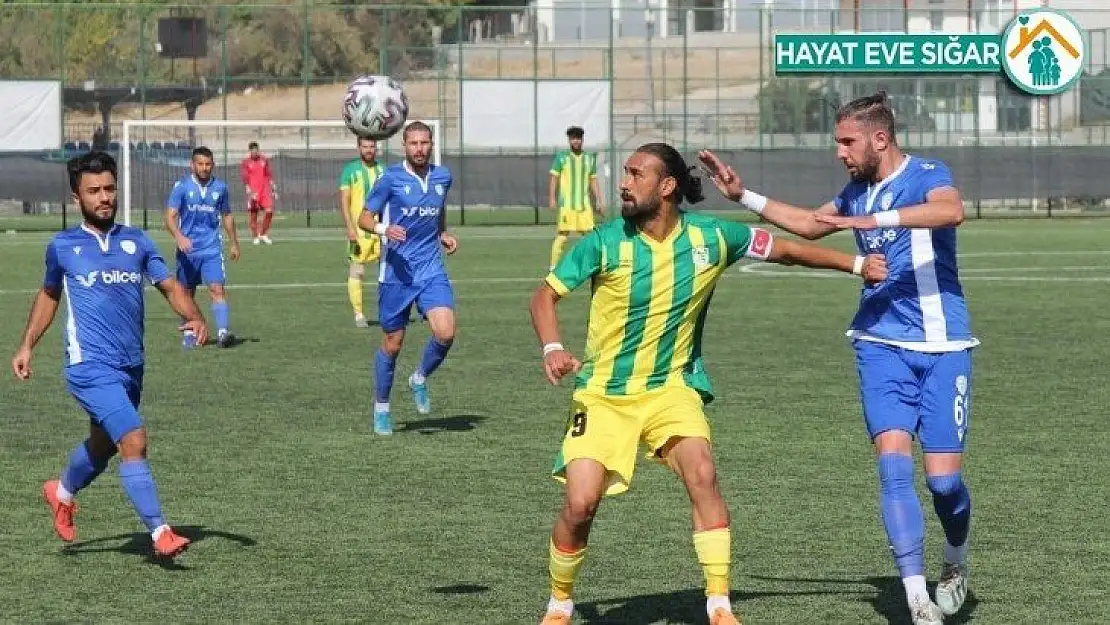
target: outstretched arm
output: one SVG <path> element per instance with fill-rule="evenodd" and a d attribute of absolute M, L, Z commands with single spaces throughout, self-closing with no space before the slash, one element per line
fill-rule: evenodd
<path fill-rule="evenodd" d="M 887 275 L 885 257 L 879 254 L 865 256 L 855 256 L 825 247 L 775 237 L 765 261 L 783 265 L 798 265 L 821 269 L 829 269 L 862 276 L 867 283 L 881 282 Z"/>
<path fill-rule="evenodd" d="M 533 326 L 542 348 L 546 378 L 555 386 L 565 375 L 579 371 L 581 364 L 561 345 L 556 308 L 560 296 L 546 281 L 535 292 L 530 305 L 530 309 Z"/>
<path fill-rule="evenodd" d="M 814 210 L 798 207 L 762 196 L 745 187 L 741 178 L 733 168 L 722 161 L 711 151 L 703 150 L 698 155 L 704 170 L 723 196 L 758 214 L 767 221 L 793 234 L 811 240 L 819 239 L 838 230 L 834 225 L 822 222 L 818 215 L 835 215 L 839 212 L 831 201 Z"/>
<path fill-rule="evenodd" d="M 926 202 L 896 210 L 878 212 L 870 215 L 849 217 L 833 215 L 817 217 L 823 224 L 840 229 L 854 228 L 859 229 L 871 229 L 880 227 L 937 228 L 956 227 L 964 222 L 964 208 L 962 198 L 958 190 L 953 187 L 946 186 L 934 188 L 926 194 Z"/>
<path fill-rule="evenodd" d="M 56 314 L 59 305 L 60 291 L 44 287 L 38 291 L 32 305 L 20 345 L 12 361 L 12 368 L 15 375 L 20 379 L 25 380 L 30 378 L 32 371 L 30 366 L 33 349 L 51 325 Z"/>

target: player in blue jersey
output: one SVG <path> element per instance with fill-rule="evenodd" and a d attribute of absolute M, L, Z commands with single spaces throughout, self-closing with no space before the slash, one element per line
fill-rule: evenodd
<path fill-rule="evenodd" d="M 217 343 L 224 348 L 234 343 L 234 337 L 229 329 L 229 307 L 224 286 L 226 281 L 221 224 L 230 244 L 230 257 L 233 262 L 239 259 L 240 249 L 226 183 L 213 175 L 214 161 L 213 154 L 209 148 L 200 146 L 193 150 L 191 158 L 191 173 L 176 181 L 170 194 L 164 216 L 164 223 L 177 245 L 176 264 L 177 279 L 194 299 L 197 285 L 206 284 L 210 294 L 212 315 L 217 328 Z M 186 331 L 182 343 L 187 349 L 197 345 L 196 336 Z"/>
<path fill-rule="evenodd" d="M 967 555 L 971 508 L 970 495 L 961 475 L 971 409 L 972 351 L 980 342 L 971 333 L 969 313 L 957 271 L 956 228 L 964 219 L 963 202 L 947 166 L 941 161 L 904 154 L 897 144 L 893 114 L 883 93 L 851 101 L 837 112 L 835 135 L 838 157 L 846 167 L 851 180 L 834 199 L 812 212 L 764 197 L 744 187 L 739 175 L 708 151 L 700 156 L 721 192 L 783 229 L 812 240 L 843 229 L 852 229 L 861 254 L 883 253 L 887 261 L 888 280 L 863 287 L 859 309 L 847 333 L 855 349 L 864 419 L 878 456 L 881 510 L 886 532 L 905 587 L 914 625 L 937 625 L 960 609 L 967 595 Z M 913 437 L 922 448 L 927 485 L 946 538 L 941 575 L 934 604 L 926 590 L 923 510 L 914 487 Z"/>
<path fill-rule="evenodd" d="M 186 320 L 179 329 L 192 332 L 202 341 L 208 336 L 204 319 L 187 293 L 171 275 L 155 244 L 139 229 L 116 224 L 116 164 L 108 154 L 94 151 L 71 160 L 67 165 L 73 198 L 82 211 L 83 224 L 56 234 L 46 246 L 44 281 L 34 300 L 22 341 L 11 363 L 16 377 L 25 381 L 32 376 L 32 351 L 53 321 L 62 298 L 66 303 L 64 375 L 70 392 L 90 417 L 90 436 L 73 450 L 60 478 L 45 482 L 42 493 L 51 510 L 55 532 L 67 543 L 76 539 L 74 516 L 78 508 L 74 496 L 102 473 L 114 455 L 120 455 L 119 474 L 123 489 L 152 536 L 154 550 L 159 556 L 173 557 L 186 549 L 190 541 L 167 526 L 147 458 L 147 436 L 138 408 L 142 389 L 144 365 L 144 278 L 149 279 L 166 298 L 174 311 Z"/>
<path fill-rule="evenodd" d="M 453 254 L 458 248 L 458 240 L 446 230 L 446 197 L 452 185 L 452 175 L 446 167 L 430 162 L 433 138 L 430 126 L 415 120 L 402 131 L 405 160 L 389 168 L 379 177 L 366 201 L 366 210 L 359 220 L 360 227 L 384 237 L 386 241 L 380 264 L 379 291 L 379 321 L 385 337 L 374 359 L 375 384 L 374 431 L 382 436 L 393 433 L 389 398 L 393 382 L 396 359 L 402 347 L 411 308 L 414 304 L 428 322 L 432 335 L 427 342 L 420 362 L 408 381 L 418 412 L 426 415 L 431 409 L 426 380 L 443 362 L 454 340 L 456 329 L 454 294 L 446 272 L 443 253 Z"/>

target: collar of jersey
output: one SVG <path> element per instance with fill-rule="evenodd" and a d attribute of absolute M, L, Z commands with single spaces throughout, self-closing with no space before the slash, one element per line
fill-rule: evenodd
<path fill-rule="evenodd" d="M 418 181 L 424 194 L 427 194 L 428 190 L 428 186 L 433 167 L 432 163 L 428 163 L 428 167 L 425 178 L 422 178 L 413 171 L 406 158 L 402 163 L 404 170 L 410 175 Z"/>
<path fill-rule="evenodd" d="M 905 154 L 902 162 L 896 170 L 877 184 L 873 186 L 868 186 L 866 193 L 866 203 L 865 212 L 870 215 L 873 209 L 874 199 L 878 196 L 880 191 L 887 187 L 891 181 L 895 179 L 904 172 L 912 158 L 910 154 Z"/>
<path fill-rule="evenodd" d="M 104 234 L 102 239 L 101 234 L 94 229 L 89 227 L 86 223 L 82 223 L 80 227 L 87 233 L 93 236 L 96 240 L 101 250 L 105 253 L 109 251 L 110 239 L 111 235 L 119 228 L 119 224 L 115 224 L 110 228 L 108 232 Z"/>
<path fill-rule="evenodd" d="M 678 221 L 676 225 L 668 235 L 661 241 L 656 240 L 641 230 L 637 228 L 637 235 L 650 246 L 657 248 L 668 247 L 673 244 L 674 240 L 683 232 L 686 226 L 685 214 L 680 212 Z"/>

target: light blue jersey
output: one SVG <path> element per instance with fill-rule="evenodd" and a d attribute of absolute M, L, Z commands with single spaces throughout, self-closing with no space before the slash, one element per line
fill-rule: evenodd
<path fill-rule="evenodd" d="M 212 176 L 206 185 L 201 184 L 192 173 L 183 177 L 175 183 L 167 202 L 167 208 L 175 210 L 178 215 L 178 225 L 183 235 L 191 241 L 193 247 L 189 255 L 221 253 L 221 217 L 231 212 L 226 182 Z"/>
<path fill-rule="evenodd" d="M 446 276 L 442 247 L 439 239 L 441 232 L 441 219 L 445 217 L 447 194 L 452 186 L 452 175 L 446 167 L 429 163 L 426 178 L 420 178 L 411 170 L 407 161 L 390 167 L 379 177 L 366 201 L 366 209 L 376 214 L 380 222 L 389 225 L 398 225 L 406 230 L 406 240 L 402 242 L 387 241 L 381 264 L 380 282 L 410 285 L 423 283 Z"/>
<path fill-rule="evenodd" d="M 863 287 L 859 309 L 848 332 L 849 337 L 894 345 L 917 351 L 940 353 L 967 349 L 978 344 L 971 331 L 968 310 L 958 275 L 955 227 L 931 229 L 896 227 L 854 231 L 858 247 L 862 254 L 880 253 L 885 255 L 889 276 L 883 283 Z M 874 185 L 850 182 L 833 201 L 842 216 L 863 216 L 924 203 L 929 192 L 935 189 L 954 186 L 949 168 L 939 160 L 907 156 L 900 167 L 888 177 Z"/>
<path fill-rule="evenodd" d="M 136 228 L 116 225 L 106 235 L 84 225 L 62 231 L 54 236 L 46 247 L 43 286 L 47 290 L 61 293 L 65 303 L 65 326 L 63 334 L 67 368 L 84 363 L 93 363 L 117 369 L 141 366 L 144 361 L 144 278 L 156 284 L 170 277 L 166 264 L 155 245 L 144 232 Z"/>

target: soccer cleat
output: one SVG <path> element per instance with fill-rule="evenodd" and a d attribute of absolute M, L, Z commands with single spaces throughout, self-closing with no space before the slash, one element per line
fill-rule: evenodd
<path fill-rule="evenodd" d="M 418 414 L 428 414 L 431 410 L 431 405 L 426 382 L 418 384 L 414 383 L 410 376 L 409 382 L 409 386 L 413 396 Z"/>
<path fill-rule="evenodd" d="M 272 245 L 273 241 L 269 238 L 269 236 L 264 234 L 260 236 L 261 241 L 267 245 Z"/>
<path fill-rule="evenodd" d="M 369 324 L 366 318 L 363 314 L 359 313 L 354 316 L 355 327 L 360 328 L 368 328 Z"/>
<path fill-rule="evenodd" d="M 389 411 L 381 411 L 375 410 L 373 428 L 375 434 L 386 436 L 392 434 L 392 423 L 391 416 Z"/>
<path fill-rule="evenodd" d="M 184 552 L 192 542 L 189 539 L 176 534 L 172 529 L 167 527 L 161 533 L 153 542 L 153 547 L 155 552 L 158 556 L 172 558 Z"/>
<path fill-rule="evenodd" d="M 225 330 L 218 333 L 217 343 L 219 345 L 217 346 L 225 348 L 230 347 L 234 343 L 235 337 L 230 331 Z"/>
<path fill-rule="evenodd" d="M 943 614 L 940 608 L 936 604 L 931 601 L 925 600 L 918 600 L 910 607 L 912 623 L 914 625 L 943 625 Z"/>
<path fill-rule="evenodd" d="M 967 596 L 968 572 L 966 564 L 958 563 L 944 563 L 942 574 L 936 589 L 936 604 L 944 615 L 950 616 L 959 612 Z"/>
<path fill-rule="evenodd" d="M 183 342 L 182 344 L 184 349 L 193 349 L 197 347 L 197 338 L 195 333 L 191 331 L 185 331 L 183 337 Z"/>
<path fill-rule="evenodd" d="M 261 238 L 257 236 L 255 236 L 253 240 L 253 245 L 258 246 L 261 242 Z"/>
<path fill-rule="evenodd" d="M 44 498 L 51 510 L 55 532 L 64 542 L 73 542 L 76 538 L 76 530 L 74 522 L 74 516 L 78 509 L 78 504 L 74 501 L 68 504 L 58 500 L 57 491 L 60 481 L 55 479 L 44 482 L 42 491 Z"/>
<path fill-rule="evenodd" d="M 722 608 L 717 608 L 710 617 L 709 621 L 710 625 L 742 625 L 740 620 L 731 612 Z"/>

